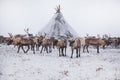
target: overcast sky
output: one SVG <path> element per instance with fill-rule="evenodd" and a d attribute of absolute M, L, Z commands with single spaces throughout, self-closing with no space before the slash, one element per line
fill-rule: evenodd
<path fill-rule="evenodd" d="M 65 19 L 75 30 L 80 36 L 84 36 L 88 33 L 90 35 L 105 34 L 109 34 L 112 36 L 120 36 L 120 0 L 0 0 L 0 35 L 8 36 L 8 32 L 15 34 L 25 34 L 24 30 L 25 28 L 29 28 L 31 33 L 36 34 L 46 25 L 55 13 L 56 12 L 54 8 L 59 4 L 60 4 L 62 9 L 61 12 L 62 12 Z"/>

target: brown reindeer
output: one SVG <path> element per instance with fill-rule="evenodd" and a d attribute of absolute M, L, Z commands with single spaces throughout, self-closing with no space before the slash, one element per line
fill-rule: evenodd
<path fill-rule="evenodd" d="M 53 52 L 52 51 L 52 47 L 54 38 L 52 36 L 50 39 L 46 39 L 46 38 L 43 39 L 41 44 L 42 46 L 41 52 L 39 53 L 42 53 L 43 48 L 46 49 L 47 54 L 49 49 L 49 53 Z"/>
<path fill-rule="evenodd" d="M 20 47 L 27 46 L 28 46 L 28 50 L 27 48 L 26 52 L 23 53 L 27 53 L 29 50 L 31 45 L 31 50 L 32 48 L 34 55 L 35 53 L 34 47 L 35 45 L 34 40 L 30 38 L 31 39 L 21 38 L 18 49 L 18 53 L 20 49 Z M 24 50 L 24 49 L 23 48 L 23 50 Z"/>
<path fill-rule="evenodd" d="M 56 48 L 59 49 L 59 56 L 65 56 L 66 56 L 66 52 L 67 44 L 67 40 L 63 39 L 57 39 L 59 40 L 55 39 L 53 42 L 53 46 L 54 46 L 58 47 Z M 65 55 L 64 52 L 64 48 L 65 50 Z M 62 55 L 61 54 L 62 52 Z"/>
<path fill-rule="evenodd" d="M 109 37 L 111 38 L 107 38 L 109 39 L 107 40 L 111 42 L 111 46 L 117 48 L 119 46 L 120 42 L 120 38 L 118 37 Z"/>
<path fill-rule="evenodd" d="M 36 48 L 36 51 L 39 51 L 39 47 L 41 46 L 43 38 L 43 36 L 35 36 L 33 40 L 34 40 Z"/>
<path fill-rule="evenodd" d="M 43 48 L 45 48 L 47 53 L 48 53 L 48 39 L 44 38 L 42 41 L 42 45 L 41 43 L 42 47 L 40 53 L 42 53 Z"/>
<path fill-rule="evenodd" d="M 52 38 L 48 39 L 48 43 L 47 41 L 49 52 L 52 52 L 52 48 L 54 39 L 54 37 L 50 37 Z"/>
<path fill-rule="evenodd" d="M 85 41 L 85 45 L 83 47 L 83 53 L 86 47 L 88 54 L 89 52 L 88 48 L 89 46 L 90 45 L 96 46 L 97 50 L 97 53 L 99 53 L 99 46 L 102 45 L 100 46 L 105 46 L 106 44 L 107 43 L 103 40 L 98 38 L 86 38 Z"/>
<path fill-rule="evenodd" d="M 72 51 L 71 56 L 72 59 L 73 55 L 74 49 L 76 49 L 76 56 L 77 58 L 80 57 L 80 53 L 81 43 L 80 39 L 77 39 L 73 40 L 69 40 Z"/>
<path fill-rule="evenodd" d="M 0 35 L 0 43 L 3 43 L 5 39 L 5 37 Z"/>
<path fill-rule="evenodd" d="M 13 44 L 14 46 L 18 46 L 18 51 L 17 52 L 18 54 L 21 47 L 24 53 L 27 53 L 30 48 L 30 45 L 32 47 L 33 51 L 33 53 L 35 53 L 34 48 L 34 44 L 35 44 L 33 40 L 34 39 L 30 39 L 24 38 L 20 36 L 14 36 L 10 33 L 8 33 L 10 37 L 8 43 L 7 42 L 8 45 Z M 28 49 L 25 51 L 23 47 L 24 46 L 28 46 Z"/>

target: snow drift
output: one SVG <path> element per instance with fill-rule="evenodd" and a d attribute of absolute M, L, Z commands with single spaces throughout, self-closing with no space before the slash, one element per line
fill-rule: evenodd
<path fill-rule="evenodd" d="M 26 54 L 23 53 L 21 49 L 19 55 L 17 52 L 17 47 L 15 48 L 12 46 L 0 45 L 0 80 L 120 80 L 120 49 L 104 49 L 106 50 L 100 49 L 100 54 L 98 54 L 96 53 L 96 49 L 90 49 L 90 53 L 82 53 L 81 51 L 81 57 L 79 58 L 75 58 L 76 54 L 72 54 L 74 55 L 74 58 L 72 60 L 71 57 L 70 59 L 71 51 L 70 47 L 67 48 L 67 57 L 59 57 L 58 54 L 58 50 L 56 49 L 51 53 L 49 53 L 43 52 L 41 55 L 39 51 L 37 51 L 35 55 L 34 53 L 33 55 L 32 51 L 30 51 Z"/>

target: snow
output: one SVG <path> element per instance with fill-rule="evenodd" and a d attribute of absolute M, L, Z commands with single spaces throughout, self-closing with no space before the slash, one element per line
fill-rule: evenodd
<path fill-rule="evenodd" d="M 81 57 L 79 58 L 75 58 L 76 54 L 74 52 L 74 56 L 72 59 L 70 58 L 71 52 L 70 48 L 68 46 L 67 51 L 67 57 L 59 57 L 58 54 L 58 50 L 56 49 L 54 49 L 52 53 L 48 53 L 44 52 L 40 54 L 40 51 L 37 51 L 36 54 L 33 54 L 32 51 L 30 51 L 26 54 L 25 55 L 21 49 L 19 54 L 18 52 L 17 54 L 17 47 L 4 45 L 0 44 L 0 80 L 120 80 L 120 49 L 104 49 L 106 50 L 101 49 L 99 54 L 96 53 L 96 49 L 91 48 L 90 51 L 90 53 L 82 53 L 82 50 L 81 53 Z"/>

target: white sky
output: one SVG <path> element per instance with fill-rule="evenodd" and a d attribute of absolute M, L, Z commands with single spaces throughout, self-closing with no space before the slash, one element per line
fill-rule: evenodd
<path fill-rule="evenodd" d="M 90 35 L 105 34 L 109 34 L 112 36 L 120 36 L 120 0 L 0 0 L 0 35 L 8 36 L 8 32 L 10 32 L 14 34 L 25 34 L 24 30 L 25 28 L 29 28 L 31 33 L 35 34 L 47 24 L 52 17 L 56 11 L 53 9 L 57 6 L 56 5 L 60 4 L 62 8 L 62 12 L 65 19 L 76 31 L 76 32 L 80 34 L 80 36 L 85 36 L 87 32 Z"/>

